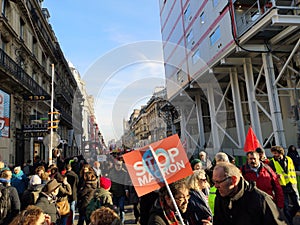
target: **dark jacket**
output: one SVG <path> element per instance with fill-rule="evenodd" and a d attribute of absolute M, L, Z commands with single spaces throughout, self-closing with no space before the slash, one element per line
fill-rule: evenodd
<path fill-rule="evenodd" d="M 23 193 L 21 200 L 21 208 L 22 210 L 26 209 L 28 205 L 34 205 L 36 202 L 39 196 L 39 194 L 42 190 L 44 186 L 43 184 L 40 184 L 36 185 L 30 185 L 27 190 Z"/>
<path fill-rule="evenodd" d="M 187 210 L 184 217 L 189 221 L 189 225 L 196 225 L 203 219 L 208 219 L 208 217 L 213 218 L 212 212 L 211 211 L 205 198 L 205 196 L 202 196 L 198 191 L 191 189 L 190 192 L 190 197 Z"/>
<path fill-rule="evenodd" d="M 300 171 L 300 157 L 297 151 L 289 150 L 287 154 L 287 156 L 289 156 L 292 160 L 294 164 L 295 170 Z"/>
<path fill-rule="evenodd" d="M 114 197 L 118 197 L 125 196 L 126 194 L 125 190 L 128 190 L 129 178 L 127 171 L 123 169 L 119 170 L 119 171 L 114 168 L 109 172 L 109 173 L 108 177 L 111 179 L 112 183 L 111 188 L 110 190 Z"/>
<path fill-rule="evenodd" d="M 85 181 L 85 182 L 83 186 L 79 191 L 78 189 L 78 199 L 77 206 L 81 214 L 85 215 L 86 208 L 88 204 L 93 197 L 97 187 L 97 181 L 96 177 L 92 180 Z"/>
<path fill-rule="evenodd" d="M 158 200 L 156 200 L 149 214 L 148 225 L 169 225 L 168 221 L 165 216 L 163 212 L 163 210 L 160 205 Z"/>
<path fill-rule="evenodd" d="M 9 186 L 8 186 L 9 184 L 5 182 L 1 183 L 0 184 L 0 189 L 4 188 L 3 187 L 3 186 L 8 188 L 9 192 L 10 201 L 11 203 L 11 207 L 6 217 L 1 224 L 8 224 L 12 221 L 15 216 L 17 216 L 20 210 L 20 201 L 18 193 L 15 187 Z"/>
<path fill-rule="evenodd" d="M 154 204 L 151 210 L 150 211 L 149 216 L 148 225 L 167 225 L 171 224 L 171 222 L 169 223 L 161 206 L 158 199 L 154 202 Z M 186 225 L 190 224 L 183 218 Z M 177 221 L 179 221 L 178 217 L 176 215 Z M 175 215 L 178 213 L 174 212 Z M 182 216 L 184 216 L 183 214 Z M 179 224 L 181 224 L 180 222 Z"/>
<path fill-rule="evenodd" d="M 69 197 L 69 202 L 76 201 L 77 201 L 77 189 L 79 181 L 78 175 L 73 171 L 71 170 L 72 171 L 67 171 L 65 175 L 67 178 L 67 180 L 71 187 L 72 191 L 72 195 L 70 196 Z"/>
<path fill-rule="evenodd" d="M 96 190 L 94 194 L 94 197 L 100 200 L 102 206 L 109 205 L 113 205 L 112 196 L 112 194 L 107 190 L 103 188 L 100 188 Z"/>
<path fill-rule="evenodd" d="M 42 192 L 41 191 L 39 199 L 37 201 L 36 206 L 40 207 L 43 211 L 45 213 L 50 215 L 51 217 L 51 222 L 56 223 L 56 222 L 58 218 L 57 210 L 56 205 L 56 200 L 51 198 L 52 199 L 48 200 L 48 196 L 50 198 L 46 193 Z"/>
<path fill-rule="evenodd" d="M 269 195 L 255 187 L 255 183 L 253 182 L 249 183 L 242 178 L 241 179 L 238 185 L 240 191 L 233 197 L 221 197 L 217 190 L 215 201 L 214 216 L 214 225 L 264 225 L 286 225 L 286 223 L 279 219 L 279 213 L 275 204 Z"/>

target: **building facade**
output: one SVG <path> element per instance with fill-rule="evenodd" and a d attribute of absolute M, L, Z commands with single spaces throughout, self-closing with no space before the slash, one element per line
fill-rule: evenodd
<path fill-rule="evenodd" d="M 177 133 L 173 126 L 174 122 L 174 117 L 171 115 L 174 109 L 169 103 L 166 99 L 166 89 L 163 87 L 157 87 L 154 92 L 152 96 L 149 100 L 146 105 L 142 106 L 141 109 L 135 109 L 132 113 L 128 121 L 124 121 L 124 134 L 122 138 L 122 142 L 124 147 L 131 148 L 139 148 L 152 143 L 163 139 L 171 135 Z"/>
<path fill-rule="evenodd" d="M 237 1 L 205 0 L 201 1 L 195 0 L 160 0 L 161 27 L 163 44 L 165 67 L 167 95 L 170 102 L 179 109 L 180 119 L 181 140 L 186 142 L 189 153 L 196 154 L 200 150 L 205 150 L 212 155 L 221 150 L 237 155 L 244 155 L 243 148 L 245 140 L 245 134 L 251 125 L 260 142 L 265 146 L 273 144 L 280 145 L 285 148 L 289 145 L 294 144 L 300 147 L 299 95 L 300 37 L 300 15 L 299 1 L 277 1 L 241 0 Z"/>
<path fill-rule="evenodd" d="M 47 162 L 49 158 L 49 151 L 43 142 L 44 138 L 48 133 L 48 112 L 50 112 L 51 86 L 53 76 L 54 78 L 54 110 L 59 112 L 61 116 L 57 133 L 61 137 L 57 147 L 61 148 L 65 157 L 72 155 L 78 152 L 78 144 L 75 137 L 82 132 L 81 119 L 79 114 L 73 114 L 73 108 L 81 109 L 81 95 L 76 93 L 77 85 L 55 35 L 48 20 L 50 16 L 48 10 L 42 7 L 42 0 L 37 0 L 18 1 L 0 0 L 0 7 L 1 12 L 0 19 L 0 99 L 4 99 L 0 103 L 0 119 L 2 122 L 0 137 L 0 159 L 7 163 L 20 164 L 29 159 L 33 160 L 36 155 Z"/>

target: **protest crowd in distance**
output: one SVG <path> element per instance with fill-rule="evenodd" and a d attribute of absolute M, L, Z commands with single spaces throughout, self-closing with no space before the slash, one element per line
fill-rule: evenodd
<path fill-rule="evenodd" d="M 80 225 L 86 224 L 95 225 L 120 225 L 125 223 L 126 217 L 125 204 L 133 205 L 134 224 L 149 225 L 174 225 L 178 224 L 193 225 L 236 225 L 245 224 L 254 225 L 269 224 L 296 225 L 299 214 L 299 191 L 297 187 L 296 170 L 299 170 L 300 159 L 297 151 L 291 147 L 287 152 L 280 146 L 273 146 L 270 150 L 273 157 L 267 158 L 264 150 L 257 142 L 247 139 L 245 145 L 245 163 L 241 165 L 236 165 L 234 156 L 220 151 L 212 157 L 204 150 L 189 158 L 176 134 L 160 141 L 124 154 L 108 155 L 103 162 L 78 156 L 67 159 L 56 158 L 56 164 L 48 165 L 37 156 L 33 164 L 29 161 L 24 165 L 6 165 L 0 161 L 1 176 L 0 181 L 0 224 L 70 225 L 76 223 Z"/>

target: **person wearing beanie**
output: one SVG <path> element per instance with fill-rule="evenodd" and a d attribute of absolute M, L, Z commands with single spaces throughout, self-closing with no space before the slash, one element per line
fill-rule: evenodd
<path fill-rule="evenodd" d="M 94 211 L 98 208 L 104 206 L 109 206 L 109 207 L 113 206 L 112 196 L 109 190 L 110 190 L 111 186 L 111 181 L 109 178 L 105 177 L 102 176 L 99 180 L 100 186 L 100 188 L 96 190 L 93 197 L 90 201 L 86 209 L 86 213 L 87 221 L 90 222 L 90 220 L 89 220 L 92 213 Z"/>
<path fill-rule="evenodd" d="M 113 205 L 112 196 L 109 190 L 110 190 L 111 186 L 112 183 L 110 179 L 106 177 L 101 177 L 100 180 L 100 187 L 99 191 L 100 192 L 96 191 L 95 196 L 96 196 L 101 199 L 101 204 L 104 205 Z"/>
<path fill-rule="evenodd" d="M 100 187 L 104 188 L 105 190 L 109 190 L 111 187 L 111 180 L 110 179 L 105 177 L 101 177 L 100 180 Z"/>
<path fill-rule="evenodd" d="M 27 206 L 31 205 L 35 205 L 35 203 L 36 203 L 40 193 L 42 190 L 44 186 L 44 184 L 42 184 L 42 180 L 37 174 L 30 177 L 32 178 L 30 179 L 28 188 L 26 189 L 21 198 L 21 210 L 23 210 L 27 208 Z"/>
<path fill-rule="evenodd" d="M 202 169 L 202 167 L 201 160 L 199 159 L 193 159 L 191 162 L 192 171 L 193 170 L 198 170 Z"/>

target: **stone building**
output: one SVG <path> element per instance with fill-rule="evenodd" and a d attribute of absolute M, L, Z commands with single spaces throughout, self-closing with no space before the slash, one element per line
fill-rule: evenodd
<path fill-rule="evenodd" d="M 59 111 L 61 116 L 57 132 L 61 140 L 58 147 L 62 149 L 65 157 L 78 153 L 78 144 L 75 138 L 77 134 L 82 134 L 81 118 L 79 113 L 73 114 L 73 108 L 81 109 L 81 101 L 82 97 L 80 93 L 76 93 L 77 84 L 71 72 L 54 32 L 49 23 L 50 14 L 46 8 L 42 8 L 42 0 L 13 1 L 9 0 L 0 0 L 0 78 L 0 120 L 2 124 L 0 135 L 0 159 L 7 163 L 20 164 L 29 159 L 33 159 L 37 155 L 48 162 L 48 150 L 43 143 L 44 138 L 47 134 L 48 118 L 48 112 L 50 112 L 51 86 L 53 76 L 54 78 L 54 107 L 55 111 Z"/>

